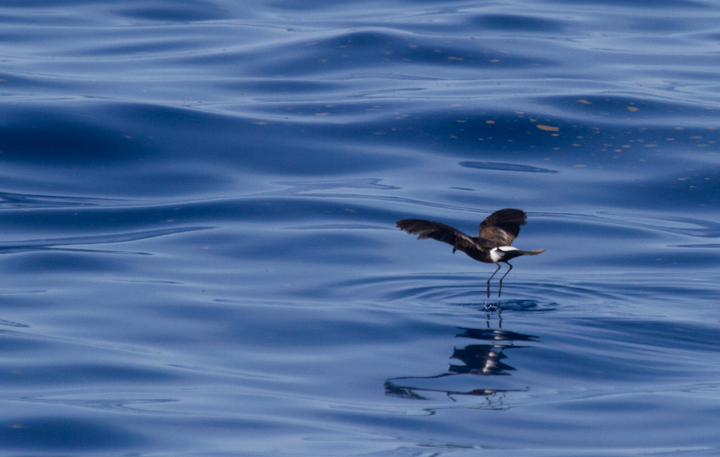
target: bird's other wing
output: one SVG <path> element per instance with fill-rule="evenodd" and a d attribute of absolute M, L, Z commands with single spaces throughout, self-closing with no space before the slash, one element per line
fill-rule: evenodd
<path fill-rule="evenodd" d="M 409 233 L 418 235 L 418 239 L 432 238 L 444 242 L 453 246 L 453 252 L 458 249 L 464 252 L 467 249 L 471 249 L 475 247 L 475 242 L 473 238 L 447 225 L 431 221 L 412 219 L 398 221 L 396 224 L 397 227 Z"/>
<path fill-rule="evenodd" d="M 481 241 L 489 247 L 510 246 L 519 233 L 521 225 L 525 225 L 527 216 L 523 210 L 507 208 L 498 211 L 492 214 L 482 221 L 479 227 L 479 234 Z"/>

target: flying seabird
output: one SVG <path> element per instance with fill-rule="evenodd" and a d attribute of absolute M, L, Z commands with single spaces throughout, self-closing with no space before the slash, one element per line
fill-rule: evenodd
<path fill-rule="evenodd" d="M 501 296 L 502 282 L 513 267 L 508 261 L 523 255 L 537 255 L 545 251 L 545 249 L 526 251 L 517 249 L 511 245 L 514 239 L 518 236 L 521 225 L 525 225 L 527 216 L 523 210 L 506 208 L 497 211 L 486 218 L 479 224 L 479 237 L 471 237 L 449 226 L 438 222 L 414 219 L 401 220 L 396 223 L 397 227 L 409 233 L 418 235 L 418 239 L 432 238 L 444 242 L 453 246 L 453 254 L 457 250 L 462 251 L 475 260 L 486 263 L 494 263 L 498 266 L 487 282 L 487 296 L 490 297 L 490 281 L 501 268 L 500 262 L 508 264 L 509 268 L 499 282 L 498 296 Z"/>

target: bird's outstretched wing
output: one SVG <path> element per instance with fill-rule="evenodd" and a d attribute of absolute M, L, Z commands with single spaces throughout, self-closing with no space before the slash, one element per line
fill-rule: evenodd
<path fill-rule="evenodd" d="M 412 219 L 398 221 L 396 224 L 397 227 L 409 233 L 418 235 L 418 239 L 432 238 L 444 242 L 453 246 L 453 252 L 458 249 L 464 252 L 468 249 L 474 248 L 476 244 L 473 238 L 447 225 L 432 221 Z"/>
<path fill-rule="evenodd" d="M 498 211 L 492 214 L 482 221 L 479 227 L 479 232 L 480 242 L 489 247 L 510 246 L 519 233 L 521 225 L 525 225 L 527 216 L 525 212 L 521 210 L 506 208 Z"/>

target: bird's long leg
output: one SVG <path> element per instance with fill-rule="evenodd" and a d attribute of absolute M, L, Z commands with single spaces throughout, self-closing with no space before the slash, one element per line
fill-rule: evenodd
<path fill-rule="evenodd" d="M 500 298 L 502 286 L 502 282 L 505 277 L 511 271 L 513 267 L 512 265 L 506 262 L 505 263 L 510 267 L 500 280 L 499 283 L 499 288 L 498 295 Z"/>
<path fill-rule="evenodd" d="M 490 298 L 490 282 L 491 280 L 500 269 L 501 267 L 499 263 L 497 263 L 497 268 L 495 271 L 487 281 L 487 297 Z"/>

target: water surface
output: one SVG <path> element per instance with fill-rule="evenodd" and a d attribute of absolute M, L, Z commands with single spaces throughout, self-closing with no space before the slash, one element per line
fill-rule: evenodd
<path fill-rule="evenodd" d="M 0 445 L 10 455 L 477 455 L 517 456 L 716 455 L 720 446 L 716 426 L 720 403 L 720 340 L 718 252 L 720 188 L 718 59 L 720 8 L 707 1 L 655 2 L 350 2 L 104 1 L 67 0 L 53 3 L 9 1 L 0 6 L 0 207 L 2 214 L 0 313 L 2 407 Z M 485 297 L 485 282 L 496 267 L 479 263 L 434 240 L 418 241 L 394 227 L 404 217 L 437 220 L 473 235 L 484 216 L 504 207 L 522 208 L 530 215 L 515 244 L 522 249 L 547 248 L 541 256 L 517 259 L 500 296 Z"/>

